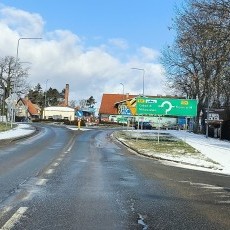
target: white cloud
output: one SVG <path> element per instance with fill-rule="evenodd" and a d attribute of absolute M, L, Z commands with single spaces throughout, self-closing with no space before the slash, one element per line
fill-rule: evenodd
<path fill-rule="evenodd" d="M 128 47 L 128 46 L 127 42 L 123 39 L 117 38 L 113 38 L 115 39 L 109 39 L 109 44 L 113 45 L 121 49 L 127 49 Z"/>
<path fill-rule="evenodd" d="M 11 29 L 17 31 L 17 33 L 21 36 L 27 36 L 33 34 L 33 36 L 39 36 L 43 33 L 44 22 L 41 16 L 40 15 L 31 13 L 21 10 L 11 7 L 4 7 L 4 6 L 0 8 L 0 14 L 1 22 L 5 24 Z"/>
<path fill-rule="evenodd" d="M 154 61 L 159 57 L 160 53 L 157 51 L 147 47 L 142 47 L 139 49 L 140 55 L 144 60 L 149 61 Z"/>
<path fill-rule="evenodd" d="M 92 96 L 96 99 L 99 108 L 101 97 L 103 93 L 122 93 L 121 81 L 124 85 L 126 93 L 135 94 L 142 93 L 142 77 L 140 72 L 131 70 L 132 67 L 140 67 L 145 69 L 145 89 L 146 95 L 162 93 L 161 86 L 163 78 L 162 69 L 161 65 L 155 63 L 158 52 L 146 47 L 140 47 L 134 55 L 128 54 L 129 59 L 125 61 L 118 58 L 119 54 L 112 47 L 123 49 L 128 53 L 128 43 L 122 39 L 115 39 L 111 38 L 108 43 L 102 44 L 92 47 L 85 44 L 86 40 L 67 30 L 56 30 L 45 33 L 45 24 L 41 16 L 13 8 L 0 6 L 0 29 L 1 33 L 0 42 L 0 48 L 1 58 L 7 55 L 16 56 L 17 41 L 21 37 L 34 37 L 38 36 L 44 38 L 41 40 L 20 40 L 19 55 L 20 61 L 28 61 L 32 63 L 30 67 L 31 68 L 29 80 L 30 84 L 34 86 L 39 82 L 45 91 L 47 78 L 47 88 L 52 87 L 62 91 L 67 82 L 70 86 L 70 100 L 75 100 L 86 99 Z M 108 50 L 114 50 L 110 54 Z M 111 49 L 107 45 L 111 44 Z"/>

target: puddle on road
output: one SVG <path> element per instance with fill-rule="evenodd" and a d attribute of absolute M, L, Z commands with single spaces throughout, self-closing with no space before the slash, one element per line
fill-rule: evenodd
<path fill-rule="evenodd" d="M 143 226 L 143 230 L 147 230 L 148 229 L 148 225 L 144 222 L 144 218 L 141 214 L 137 214 L 139 215 L 138 224 Z"/>

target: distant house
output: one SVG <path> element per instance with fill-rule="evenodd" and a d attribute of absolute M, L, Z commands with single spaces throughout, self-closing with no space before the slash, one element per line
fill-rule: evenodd
<path fill-rule="evenodd" d="M 218 138 L 230 140 L 230 108 L 228 107 L 225 108 L 217 109 L 210 108 L 209 111 L 208 123 L 209 127 L 208 132 L 209 136 Z M 206 108 L 206 113 L 207 113 L 207 109 Z M 207 118 L 207 114 L 206 115 Z"/>
<path fill-rule="evenodd" d="M 57 106 L 52 106 L 44 108 L 42 118 L 46 120 L 50 119 L 55 120 L 65 120 L 74 121 L 75 119 L 75 109 L 69 107 Z"/>
<path fill-rule="evenodd" d="M 27 98 L 20 98 L 17 102 L 16 106 L 15 119 L 17 121 L 22 121 L 35 120 L 40 118 L 41 114 L 41 109 L 38 105 L 34 104 Z"/>
<path fill-rule="evenodd" d="M 103 94 L 100 107 L 99 110 L 99 117 L 100 121 L 109 121 L 111 120 L 111 116 L 119 115 L 119 108 L 118 110 L 119 103 L 117 102 L 120 102 L 137 97 L 137 95 L 133 95 L 125 94 L 127 95 L 121 94 Z"/>

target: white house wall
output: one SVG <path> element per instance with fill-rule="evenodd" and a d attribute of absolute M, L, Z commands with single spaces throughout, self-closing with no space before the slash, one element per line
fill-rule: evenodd
<path fill-rule="evenodd" d="M 70 108 L 62 107 L 46 107 L 48 108 L 44 108 L 43 113 L 43 119 L 51 119 L 49 118 L 56 119 L 67 119 L 71 121 L 75 120 L 75 110 Z"/>

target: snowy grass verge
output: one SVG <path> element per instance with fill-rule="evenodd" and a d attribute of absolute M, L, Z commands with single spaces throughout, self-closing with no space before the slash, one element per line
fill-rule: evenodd
<path fill-rule="evenodd" d="M 140 132 L 122 131 L 118 131 L 113 134 L 117 139 L 135 151 L 143 155 L 159 159 L 172 161 L 182 163 L 204 167 L 214 169 L 222 169 L 218 162 L 216 162 L 206 156 L 193 147 L 188 144 L 182 140 L 166 132 L 159 133 L 150 131 L 151 132 Z"/>
<path fill-rule="evenodd" d="M 6 131 L 12 129 L 11 124 L 10 123 L 0 122 L 0 132 Z M 13 128 L 17 127 L 15 126 L 17 125 L 13 125 Z"/>

